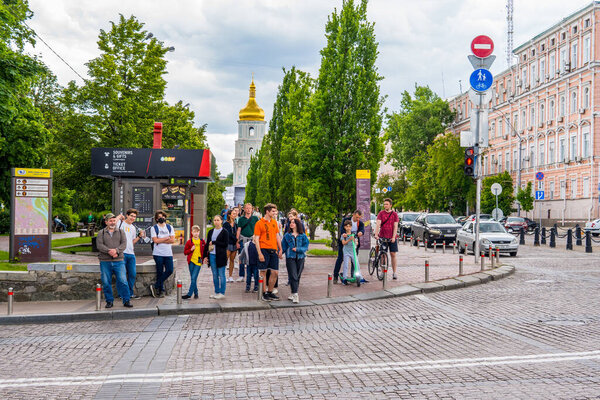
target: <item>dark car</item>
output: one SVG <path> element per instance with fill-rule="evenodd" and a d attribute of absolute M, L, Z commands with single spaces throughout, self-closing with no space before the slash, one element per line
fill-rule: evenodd
<path fill-rule="evenodd" d="M 411 237 L 411 228 L 414 222 L 419 215 L 419 213 L 415 212 L 398 212 L 399 219 L 398 232 L 398 236 L 401 241 L 404 237 L 409 238 Z"/>
<path fill-rule="evenodd" d="M 528 231 L 532 231 L 535 230 L 536 227 L 538 227 L 538 223 L 526 217 L 523 218 L 527 224 L 527 229 Z"/>
<path fill-rule="evenodd" d="M 461 225 L 457 223 L 451 215 L 447 213 L 424 213 L 419 215 L 412 226 L 412 239 L 413 245 L 417 244 L 416 240 L 425 241 L 430 245 L 435 242 L 438 243 L 446 243 L 448 244 L 454 242 L 456 239 L 457 230 L 461 228 Z"/>

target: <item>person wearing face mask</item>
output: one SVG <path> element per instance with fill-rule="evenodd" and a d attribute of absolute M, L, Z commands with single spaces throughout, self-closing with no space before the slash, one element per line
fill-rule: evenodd
<path fill-rule="evenodd" d="M 106 227 L 99 232 L 96 240 L 100 265 L 101 277 L 106 303 L 105 308 L 112 308 L 114 300 L 112 288 L 112 274 L 116 276 L 118 294 L 121 298 L 125 307 L 132 307 L 130 300 L 130 293 L 128 285 L 123 253 L 127 245 L 127 240 L 124 232 L 116 228 L 117 220 L 114 214 L 108 212 L 105 216 Z"/>
<path fill-rule="evenodd" d="M 164 283 L 173 272 L 173 261 L 172 244 L 176 242 L 174 229 L 166 222 L 167 214 L 162 210 L 157 210 L 155 214 L 156 225 L 151 228 L 151 239 L 154 243 L 153 252 L 153 256 L 156 266 L 156 283 L 150 286 L 150 290 L 153 297 L 164 297 L 166 291 L 164 285 Z"/>

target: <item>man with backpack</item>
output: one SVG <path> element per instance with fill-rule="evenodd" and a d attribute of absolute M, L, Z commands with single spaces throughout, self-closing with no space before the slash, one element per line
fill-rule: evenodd
<path fill-rule="evenodd" d="M 393 280 L 397 280 L 397 264 L 396 255 L 398 251 L 397 234 L 399 219 L 398 215 L 392 208 L 392 200 L 389 198 L 385 198 L 383 204 L 384 209 L 378 213 L 376 223 L 375 233 L 374 236 L 377 241 L 379 238 L 390 239 L 389 248 L 393 273 Z"/>
<path fill-rule="evenodd" d="M 150 286 L 150 290 L 153 297 L 164 297 L 166 291 L 164 285 L 164 283 L 173 272 L 173 261 L 172 244 L 175 243 L 175 233 L 171 225 L 166 223 L 167 214 L 162 210 L 156 210 L 154 218 L 157 223 L 151 229 L 151 239 L 153 243 L 153 256 L 156 266 L 156 283 Z"/>

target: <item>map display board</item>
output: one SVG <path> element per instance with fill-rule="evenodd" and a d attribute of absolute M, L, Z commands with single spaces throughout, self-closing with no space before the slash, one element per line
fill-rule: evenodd
<path fill-rule="evenodd" d="M 51 209 L 52 187 L 52 171 L 47 169 L 12 168 L 11 195 L 11 229 L 9 255 L 10 259 L 25 263 L 29 262 L 50 261 L 51 247 L 50 249 L 52 218 Z"/>

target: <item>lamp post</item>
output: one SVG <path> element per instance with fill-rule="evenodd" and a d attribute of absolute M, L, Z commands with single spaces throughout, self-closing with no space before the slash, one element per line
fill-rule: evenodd
<path fill-rule="evenodd" d="M 507 122 L 511 129 L 513 133 L 517 136 L 519 141 L 518 150 L 518 164 L 517 183 L 517 187 L 519 191 L 521 188 L 521 180 L 522 158 L 522 148 L 521 144 L 522 138 L 518 133 L 515 127 L 512 125 L 503 111 L 497 108 L 493 108 L 493 112 L 499 112 L 502 116 L 505 122 Z M 518 216 L 520 216 L 520 204 L 517 200 L 517 208 Z"/>

